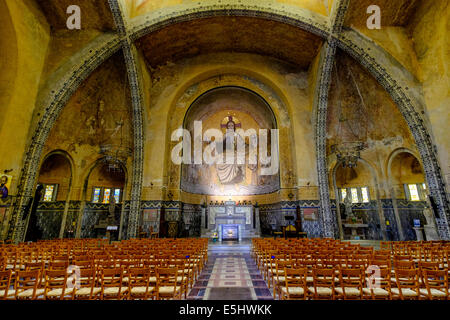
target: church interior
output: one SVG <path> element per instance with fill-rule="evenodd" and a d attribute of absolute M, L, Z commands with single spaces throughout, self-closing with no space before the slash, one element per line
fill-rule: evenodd
<path fill-rule="evenodd" d="M 450 137 L 450 0 L 0 0 L 0 151 L 0 300 L 293 300 L 437 300 L 450 300 L 449 288 L 450 266 Z"/>

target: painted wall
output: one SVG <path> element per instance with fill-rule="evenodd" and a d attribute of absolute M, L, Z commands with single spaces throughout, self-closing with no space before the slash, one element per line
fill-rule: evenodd
<path fill-rule="evenodd" d="M 129 163 L 131 159 L 131 152 L 133 144 L 131 118 L 131 100 L 125 67 L 121 54 L 117 53 L 89 76 L 71 98 L 52 129 L 43 151 L 43 156 L 54 150 L 59 149 L 68 152 L 74 161 L 74 172 L 72 200 L 82 200 L 82 193 L 86 177 L 97 159 L 103 157 L 100 149 L 100 145 L 112 145 L 113 148 L 122 147 L 130 150 Z"/>
<path fill-rule="evenodd" d="M 334 167 L 336 156 L 332 149 L 333 145 L 357 141 L 365 142 L 365 148 L 361 153 L 361 157 L 375 168 L 379 186 L 380 198 L 391 198 L 388 188 L 389 179 L 386 166 L 392 152 L 399 148 L 405 148 L 417 152 L 414 139 L 405 120 L 390 97 L 371 75 L 347 56 L 339 52 L 336 65 L 333 71 L 333 79 L 330 90 L 328 116 L 328 150 L 330 170 Z M 370 175 L 366 175 L 369 180 L 365 184 L 372 185 Z"/>
<path fill-rule="evenodd" d="M 162 190 L 168 188 L 177 197 L 179 193 L 179 169 L 166 167 L 170 165 L 170 152 L 177 142 L 170 142 L 171 132 L 182 125 L 186 111 L 194 100 L 206 91 L 217 87 L 231 85 L 240 86 L 253 90 L 264 98 L 271 106 L 275 113 L 280 131 L 280 145 L 284 136 L 286 146 L 291 145 L 291 151 L 287 148 L 281 149 L 281 173 L 283 198 L 292 191 L 296 197 L 295 186 L 309 188 L 317 184 L 315 170 L 315 155 L 309 151 L 314 149 L 309 93 L 308 73 L 274 59 L 256 55 L 223 53 L 206 55 L 167 64 L 151 71 L 151 88 L 147 88 L 150 92 L 148 119 L 146 125 L 146 133 L 145 150 L 159 150 L 160 146 L 166 146 L 165 157 L 159 152 L 146 151 L 144 166 L 144 200 L 155 200 L 162 196 Z"/>
<path fill-rule="evenodd" d="M 7 62 L 3 65 L 0 86 L 2 92 L 9 92 L 6 96 L 2 98 L 2 113 L 0 125 L 0 149 L 2 153 L 0 160 L 0 170 L 13 170 L 10 174 L 14 177 L 11 189 L 11 194 L 16 194 L 17 181 L 22 165 L 22 160 L 27 144 L 29 125 L 32 115 L 42 73 L 45 66 L 45 60 L 50 39 L 50 32 L 48 23 L 34 1 L 29 0 L 19 1 L 9 0 L 1 2 L 2 10 L 1 16 L 5 18 L 6 26 L 4 30 L 2 21 L 1 36 L 2 40 L 0 49 L 2 62 Z M 7 17 L 9 11 L 11 19 Z M 12 22 L 12 26 L 8 21 Z"/>
<path fill-rule="evenodd" d="M 426 105 L 426 114 L 430 122 L 430 128 L 438 151 L 438 155 L 443 173 L 446 177 L 447 183 L 447 192 L 450 192 L 449 186 L 450 182 L 450 141 L 448 130 L 450 119 L 450 114 L 449 110 L 450 102 L 450 39 L 449 35 L 450 31 L 450 1 L 446 0 L 437 0 L 433 1 L 422 1 L 408 28 L 412 35 L 415 51 L 417 55 L 420 67 L 419 78 L 423 85 L 423 93 Z"/>

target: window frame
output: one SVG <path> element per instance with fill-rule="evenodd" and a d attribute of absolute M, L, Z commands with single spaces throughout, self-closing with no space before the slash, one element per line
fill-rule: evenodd
<path fill-rule="evenodd" d="M 115 193 L 115 190 L 120 190 L 119 200 L 120 201 L 115 203 L 122 203 L 123 199 L 123 188 L 111 187 L 106 187 L 94 186 L 92 188 L 91 203 L 104 204 L 109 204 L 110 202 L 111 197 L 114 197 Z M 105 191 L 106 189 L 110 189 L 111 191 L 110 196 L 108 202 L 103 202 L 104 200 Z M 100 200 L 96 202 L 92 201 L 94 200 L 94 195 L 95 189 L 100 189 L 99 199 Z"/>
<path fill-rule="evenodd" d="M 342 194 L 342 190 L 345 190 L 347 196 L 349 193 L 352 197 L 351 189 L 356 189 L 358 201 L 356 202 L 352 202 L 352 204 L 360 203 L 369 203 L 371 202 L 370 189 L 368 186 L 362 186 L 358 187 L 354 187 L 338 188 L 338 195 L 341 203 L 345 202 Z M 362 193 L 362 188 L 366 188 L 367 190 L 368 201 L 366 202 L 364 202 L 364 199 Z"/>
<path fill-rule="evenodd" d="M 94 186 L 93 188 L 92 186 L 92 191 L 91 202 L 94 203 L 101 203 L 101 201 L 99 200 L 103 199 L 103 189 L 102 187 Z M 94 201 L 95 191 L 96 189 L 100 189 L 99 197 L 98 201 Z"/>
<path fill-rule="evenodd" d="M 424 183 L 426 186 L 425 182 L 420 182 L 422 183 L 405 183 L 404 186 L 405 197 L 407 201 L 416 202 L 425 201 L 426 197 L 426 188 L 423 187 Z M 416 187 L 419 199 L 417 200 L 413 200 L 411 196 L 410 187 L 410 185 L 415 185 Z"/>
<path fill-rule="evenodd" d="M 59 189 L 59 184 L 49 183 L 50 184 L 41 183 L 42 186 L 44 191 L 43 196 L 41 200 L 43 202 L 56 202 L 57 200 L 57 196 Z M 54 189 L 52 195 L 52 199 L 49 201 L 43 200 L 45 199 L 45 195 L 47 186 L 54 186 Z"/>

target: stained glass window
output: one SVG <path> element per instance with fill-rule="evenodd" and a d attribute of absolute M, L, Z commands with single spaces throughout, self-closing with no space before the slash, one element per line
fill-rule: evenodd
<path fill-rule="evenodd" d="M 366 187 L 362 187 L 361 189 L 362 199 L 364 203 L 370 202 L 369 201 L 369 195 L 368 188 Z"/>
<path fill-rule="evenodd" d="M 104 189 L 103 199 L 103 203 L 109 203 L 111 194 L 111 189 Z"/>
<path fill-rule="evenodd" d="M 341 189 L 341 193 L 342 201 L 344 201 L 347 195 L 347 190 L 345 189 Z"/>
<path fill-rule="evenodd" d="M 420 201 L 420 199 L 417 186 L 416 184 L 410 184 L 408 185 L 410 196 L 411 201 Z"/>
<path fill-rule="evenodd" d="M 120 199 L 121 189 L 115 189 L 114 192 L 115 203 L 119 203 L 120 201 Z"/>
<path fill-rule="evenodd" d="M 53 201 L 53 197 L 55 189 L 55 185 L 46 185 L 45 188 L 44 198 L 43 201 L 48 202 Z"/>
<path fill-rule="evenodd" d="M 359 202 L 358 197 L 358 195 L 357 188 L 351 188 L 352 203 L 357 203 Z"/>
<path fill-rule="evenodd" d="M 93 200 L 91 200 L 95 203 L 98 203 L 100 199 L 101 189 L 102 188 L 94 188 L 93 196 Z"/>

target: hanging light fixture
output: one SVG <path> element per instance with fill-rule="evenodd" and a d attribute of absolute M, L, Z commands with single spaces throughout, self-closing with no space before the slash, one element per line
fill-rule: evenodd
<path fill-rule="evenodd" d="M 99 153 L 103 156 L 103 162 L 108 166 L 108 171 L 113 172 L 123 172 L 123 165 L 125 165 L 128 158 L 133 154 L 133 150 L 128 145 L 125 140 L 123 131 L 124 127 L 124 121 L 122 118 L 118 121 L 116 121 L 116 127 L 114 130 L 116 133 L 120 129 L 120 137 L 119 141 L 112 138 L 112 136 L 108 139 L 111 143 L 104 143 L 100 144 L 100 149 Z"/>
<path fill-rule="evenodd" d="M 342 89 L 336 62 L 335 60 L 335 68 L 337 84 L 339 95 L 339 122 L 336 142 L 337 143 L 331 146 L 331 152 L 335 154 L 338 161 L 341 162 L 343 167 L 353 168 L 357 166 L 357 162 L 361 157 L 361 152 L 368 147 L 366 142 L 367 138 L 368 128 L 367 109 L 357 83 L 351 70 L 350 67 L 343 63 L 346 68 L 359 97 L 360 101 L 353 104 L 347 100 L 346 103 L 350 105 L 345 111 L 342 105 L 343 100 Z"/>
<path fill-rule="evenodd" d="M 114 143 L 104 144 L 100 145 L 100 152 L 103 156 L 103 160 L 108 167 L 108 171 L 112 171 L 115 172 L 119 171 L 123 171 L 122 165 L 126 164 L 127 159 L 132 155 L 132 149 L 124 144 L 123 141 L 122 131 L 123 129 L 123 121 L 115 123 L 121 126 L 121 136 L 120 143 Z"/>

